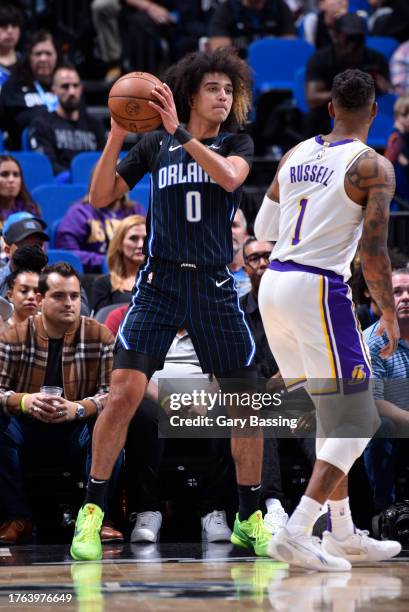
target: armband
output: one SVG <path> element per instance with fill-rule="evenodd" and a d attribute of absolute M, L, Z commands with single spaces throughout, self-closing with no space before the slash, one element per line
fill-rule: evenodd
<path fill-rule="evenodd" d="M 193 137 L 180 123 L 174 133 L 174 136 L 178 141 L 181 145 L 183 145 L 189 142 Z"/>

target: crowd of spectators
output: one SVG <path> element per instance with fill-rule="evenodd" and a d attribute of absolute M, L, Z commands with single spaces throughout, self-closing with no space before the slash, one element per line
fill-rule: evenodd
<path fill-rule="evenodd" d="M 0 282 L 0 406 L 0 544 L 29 541 L 33 533 L 33 510 L 25 493 L 24 481 L 33 456 L 37 467 L 49 466 L 50 452 L 84 481 L 90 467 L 92 427 L 98 412 L 103 409 L 110 382 L 114 338 L 130 304 L 136 275 L 146 259 L 142 249 L 146 233 L 145 207 L 126 196 L 101 209 L 94 209 L 86 193 L 59 218 L 55 228 L 47 227 L 40 208 L 27 188 L 19 160 L 9 153 L 0 155 L 0 224 L 2 231 Z M 394 164 L 397 180 L 396 200 L 401 208 L 409 208 L 409 9 L 406 0 L 369 0 L 357 9 L 347 0 L 164 0 L 88 0 L 87 4 L 95 50 L 92 59 L 100 68 L 101 82 L 109 84 L 122 74 L 135 69 L 158 73 L 188 52 L 233 45 L 244 58 L 252 41 L 266 37 L 303 38 L 315 48 L 305 67 L 306 112 L 301 138 L 330 130 L 327 108 L 333 76 L 346 68 L 357 67 L 373 74 L 378 94 L 395 93 L 394 126 L 384 153 Z M 0 126 L 7 151 L 19 151 L 25 136 L 30 149 L 47 155 L 57 184 L 71 183 L 71 162 L 78 153 L 102 150 L 106 136 L 103 123 L 88 111 L 84 94 L 86 83 L 76 63 L 78 48 L 66 49 L 61 31 L 53 28 L 46 9 L 35 22 L 48 28 L 33 30 L 26 3 L 0 1 Z M 131 542 L 157 541 L 162 524 L 161 471 L 165 446 L 157 434 L 160 410 L 158 388 L 160 378 L 199 378 L 205 387 L 214 383 L 201 373 L 194 346 L 185 329 L 180 329 L 169 351 L 164 371 L 156 373 L 131 424 L 125 446 L 125 464 L 121 452 L 110 488 L 107 519 L 102 532 L 102 541 L 123 540 L 122 530 L 111 521 L 118 482 L 124 489 Z M 242 309 L 256 341 L 256 368 L 270 391 L 284 385 L 266 339 L 258 307 L 258 287 L 274 244 L 255 240 L 242 210 L 238 210 L 232 224 L 234 258 L 228 268 L 236 283 Z M 406 256 L 392 257 L 395 294 L 402 339 L 396 355 L 380 364 L 375 358 L 384 339 L 376 335 L 379 313 L 356 266 L 352 281 L 355 304 L 371 352 L 375 379 L 409 377 L 409 275 Z M 396 429 L 407 424 L 409 390 L 381 384 L 376 389 L 384 427 L 390 427 L 391 437 L 374 439 L 363 457 L 377 513 L 396 501 L 395 481 L 398 475 Z M 229 540 L 228 501 L 235 495 L 230 452 L 226 440 L 209 440 L 199 512 L 203 539 L 211 542 Z M 285 484 L 281 478 L 281 464 L 287 447 L 275 438 L 266 438 L 262 482 L 267 527 L 273 532 L 285 523 L 290 509 Z M 313 418 L 304 417 L 294 438 L 309 466 L 314 462 Z M 79 258 L 85 277 L 65 262 L 47 266 L 47 245 L 53 236 L 54 248 L 70 250 Z M 367 35 L 394 37 L 399 44 L 390 59 L 367 46 Z M 61 394 L 47 395 L 43 387 L 59 387 Z"/>

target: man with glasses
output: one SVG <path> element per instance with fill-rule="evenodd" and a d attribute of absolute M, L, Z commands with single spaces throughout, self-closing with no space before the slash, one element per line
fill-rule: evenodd
<path fill-rule="evenodd" d="M 61 66 L 54 74 L 52 88 L 58 99 L 58 106 L 56 111 L 40 117 L 35 118 L 29 127 L 30 147 L 35 150 L 43 153 L 49 158 L 53 168 L 54 174 L 59 176 L 59 182 L 68 182 L 70 164 L 73 157 L 80 152 L 102 150 L 105 143 L 105 135 L 102 123 L 97 119 L 89 115 L 82 107 L 81 97 L 82 93 L 82 86 L 78 72 L 71 66 Z"/>

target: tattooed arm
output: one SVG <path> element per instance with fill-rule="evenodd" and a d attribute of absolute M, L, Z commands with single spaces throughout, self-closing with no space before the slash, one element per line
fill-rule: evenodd
<path fill-rule="evenodd" d="M 365 207 L 363 232 L 359 251 L 363 274 L 370 293 L 382 312 L 378 334 L 387 333 L 389 342 L 380 352 L 381 358 L 387 358 L 395 351 L 399 338 L 399 329 L 396 317 L 391 275 L 391 266 L 387 248 L 389 209 L 395 190 L 395 178 L 392 164 L 382 156 L 370 150 L 360 156 L 347 173 L 345 179 L 345 186 L 347 194 L 356 202 Z"/>

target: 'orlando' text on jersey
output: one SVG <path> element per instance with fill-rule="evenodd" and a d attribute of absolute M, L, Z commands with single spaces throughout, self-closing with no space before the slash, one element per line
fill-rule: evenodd
<path fill-rule="evenodd" d="M 157 131 L 146 135 L 133 147 L 125 159 L 120 162 L 117 169 L 118 174 L 124 179 L 131 189 L 145 174 L 151 172 L 151 184 L 150 203 L 147 220 L 147 238 L 144 251 L 151 256 L 169 261 L 182 262 L 200 265 L 223 266 L 231 262 L 233 257 L 231 224 L 241 198 L 242 188 L 230 193 L 219 186 L 185 150 L 173 136 L 163 131 Z M 253 142 L 247 134 L 222 133 L 216 137 L 203 140 L 202 143 L 224 157 L 237 156 L 244 158 L 250 166 L 253 152 Z"/>

